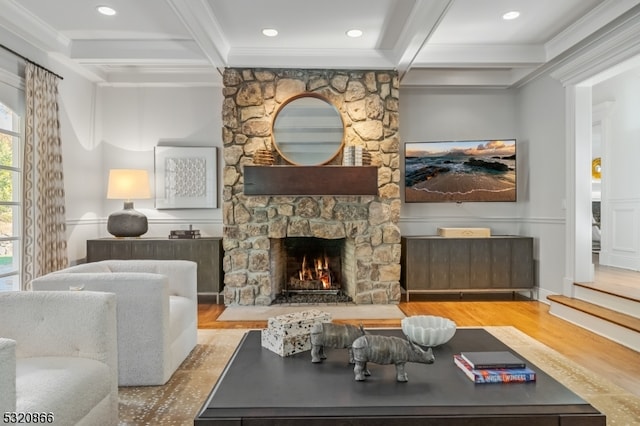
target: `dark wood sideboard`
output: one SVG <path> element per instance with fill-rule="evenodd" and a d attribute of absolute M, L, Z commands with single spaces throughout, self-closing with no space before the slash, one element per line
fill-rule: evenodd
<path fill-rule="evenodd" d="M 480 238 L 455 238 L 435 236 L 402 237 L 401 280 L 406 292 L 406 297 L 408 302 L 410 293 L 461 293 L 488 292 L 509 292 L 528 291 L 532 298 L 535 285 L 533 250 L 533 238 L 517 236 L 495 236 Z"/>
<path fill-rule="evenodd" d="M 198 263 L 197 282 L 198 295 L 217 295 L 221 292 L 223 279 L 222 264 L 223 251 L 221 237 L 203 237 L 196 239 L 141 238 L 130 239 L 126 238 L 110 238 L 92 239 L 87 241 L 87 262 L 115 259 L 127 260 L 131 259 L 184 260 L 190 260 Z"/>

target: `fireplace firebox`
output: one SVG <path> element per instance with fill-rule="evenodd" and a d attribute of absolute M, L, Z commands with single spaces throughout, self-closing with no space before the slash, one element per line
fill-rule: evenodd
<path fill-rule="evenodd" d="M 286 264 L 283 291 L 286 295 L 295 294 L 337 294 L 341 288 L 341 260 L 344 243 L 344 239 L 326 239 L 311 237 L 290 237 L 284 239 L 285 260 Z"/>
<path fill-rule="evenodd" d="M 289 302 L 306 303 L 352 301 L 345 293 L 346 280 L 345 268 L 349 262 L 345 260 L 345 256 L 349 251 L 346 247 L 346 239 L 328 239 L 312 237 L 288 237 L 271 240 L 271 269 L 273 273 L 272 280 L 277 284 L 275 290 L 278 295 L 274 303 L 285 303 Z"/>

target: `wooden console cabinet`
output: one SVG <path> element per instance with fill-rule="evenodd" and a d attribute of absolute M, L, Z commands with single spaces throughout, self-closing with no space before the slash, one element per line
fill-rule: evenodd
<path fill-rule="evenodd" d="M 408 302 L 410 293 L 452 293 L 529 291 L 532 296 L 535 285 L 533 250 L 533 238 L 514 236 L 495 236 L 484 238 L 448 238 L 436 236 L 416 236 L 414 237 L 402 237 L 401 279 L 405 289 Z"/>
<path fill-rule="evenodd" d="M 94 262 L 103 260 L 118 259 L 124 260 L 133 259 L 182 260 L 190 260 L 196 262 L 198 266 L 197 277 L 197 285 L 198 293 L 204 295 L 218 295 L 222 289 L 222 237 L 204 237 L 196 239 L 141 238 L 135 239 L 103 238 L 87 240 L 87 262 Z"/>

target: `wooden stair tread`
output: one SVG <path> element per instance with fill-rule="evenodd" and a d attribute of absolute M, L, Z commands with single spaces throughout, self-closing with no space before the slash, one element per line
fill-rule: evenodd
<path fill-rule="evenodd" d="M 595 291 L 607 294 L 624 299 L 625 299 L 640 303 L 640 291 L 636 290 L 631 290 L 627 287 L 616 286 L 609 283 L 602 284 L 590 283 L 574 283 L 575 285 Z"/>
<path fill-rule="evenodd" d="M 618 325 L 640 333 L 640 318 L 638 318 L 628 315 L 581 300 L 561 295 L 552 295 L 547 297 L 547 299 L 583 312 Z"/>

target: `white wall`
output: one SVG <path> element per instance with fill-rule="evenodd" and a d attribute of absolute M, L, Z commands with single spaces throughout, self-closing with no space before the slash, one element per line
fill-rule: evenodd
<path fill-rule="evenodd" d="M 540 289 L 539 300 L 544 301 L 547 294 L 561 294 L 565 267 L 565 229 L 566 223 L 564 205 L 566 197 L 565 172 L 565 102 L 564 89 L 558 81 L 547 76 L 543 76 L 526 85 L 518 91 L 517 102 L 518 108 L 519 139 L 527 157 L 520 156 L 519 160 L 527 164 L 527 173 L 520 173 L 522 188 L 519 204 L 522 210 L 519 233 L 534 237 L 535 241 L 538 269 L 537 273 Z"/>
<path fill-rule="evenodd" d="M 106 200 L 106 184 L 109 168 L 143 168 L 149 171 L 153 194 L 154 158 L 154 147 L 160 145 L 199 146 L 218 147 L 218 203 L 220 207 L 222 162 L 221 119 L 222 97 L 221 88 L 211 87 L 97 87 L 81 79 L 76 80 L 65 76 L 60 92 L 65 162 L 65 187 L 67 202 L 67 217 L 69 225 L 69 256 L 72 263 L 81 261 L 86 254 L 86 240 L 90 238 L 107 237 L 106 219 L 109 214 L 122 208 L 122 200 Z M 145 200 L 134 200 L 135 208 L 145 214 L 149 221 L 149 230 L 145 237 L 166 237 L 171 229 L 186 229 L 190 224 L 207 236 L 219 236 L 222 232 L 221 209 L 155 210 L 153 199 Z"/>
<path fill-rule="evenodd" d="M 404 235 L 433 235 L 439 226 L 489 226 L 494 234 L 515 234 L 535 237 L 535 254 L 538 265 L 538 279 L 543 293 L 560 293 L 564 264 L 564 222 L 562 206 L 564 195 L 564 98 L 562 86 L 551 78 L 543 78 L 520 90 L 486 89 L 402 89 L 400 97 L 401 136 L 403 142 L 451 139 L 502 138 L 516 137 L 518 141 L 518 203 L 404 203 L 399 224 Z M 145 168 L 153 175 L 153 148 L 159 144 L 218 146 L 218 182 L 221 182 L 222 159 L 221 124 L 222 93 L 220 88 L 152 88 L 94 87 L 89 83 L 65 77 L 61 90 L 61 111 L 64 140 L 66 188 L 68 208 L 70 260 L 75 263 L 85 257 L 85 239 L 106 236 L 106 216 L 121 207 L 121 201 L 106 200 L 106 177 L 110 168 L 127 167 Z M 150 230 L 145 236 L 165 237 L 170 230 L 192 224 L 208 235 L 222 235 L 221 209 L 183 210 L 155 210 L 153 200 L 136 200 L 135 207 L 149 217 Z"/>
<path fill-rule="evenodd" d="M 426 89 L 407 88 L 400 91 L 400 126 L 402 143 L 426 141 L 518 138 L 516 95 L 514 91 L 501 89 Z M 403 235 L 435 235 L 438 227 L 454 227 L 463 226 L 491 228 L 493 234 L 518 234 L 517 221 L 520 214 L 519 203 L 403 203 L 401 213 L 400 225 Z M 522 143 L 517 140 L 517 184 L 518 198 L 522 198 L 521 186 L 526 180 L 526 165 L 522 163 L 521 156 L 526 159 L 526 146 L 521 151 Z M 404 159 L 404 146 L 401 145 L 401 155 Z M 400 190 L 404 191 L 404 176 Z"/>
<path fill-rule="evenodd" d="M 401 89 L 400 106 L 402 143 L 435 140 L 458 140 L 488 138 L 517 138 L 517 203 L 403 203 L 400 224 L 403 235 L 434 235 L 440 226 L 473 226 L 490 227 L 493 235 L 506 234 L 534 236 L 534 252 L 541 301 L 549 293 L 561 293 L 564 273 L 564 257 L 565 222 L 563 204 L 565 196 L 565 150 L 564 89 L 558 82 L 548 77 L 542 77 L 517 90 L 489 89 Z"/>
<path fill-rule="evenodd" d="M 59 82 L 59 113 L 63 158 L 68 248 L 69 258 L 72 262 L 85 256 L 85 241 L 98 235 L 103 221 L 104 195 L 100 190 L 103 178 L 101 172 L 101 157 L 95 137 L 96 109 L 96 88 L 94 84 L 79 76 L 70 70 L 65 70 L 63 80 Z"/>
<path fill-rule="evenodd" d="M 640 186 L 636 184 L 640 179 L 640 169 L 637 164 L 640 157 L 640 117 L 638 113 L 640 109 L 640 70 L 634 69 L 592 86 L 592 97 L 594 106 L 611 101 L 613 105 L 607 119 L 606 146 L 602 146 L 603 162 L 608 165 L 616 165 L 603 170 L 602 187 L 602 243 L 600 257 L 600 264 L 636 270 L 640 270 Z"/>

